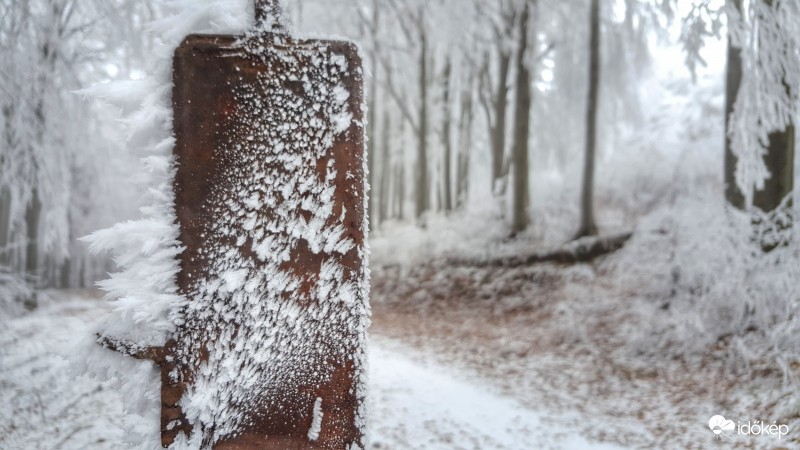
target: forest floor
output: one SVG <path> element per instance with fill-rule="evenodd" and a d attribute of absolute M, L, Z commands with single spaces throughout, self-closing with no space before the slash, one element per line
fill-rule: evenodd
<path fill-rule="evenodd" d="M 724 344 L 699 359 L 664 358 L 638 351 L 630 333 L 646 322 L 630 303 L 637 301 L 630 291 L 636 288 L 620 286 L 602 264 L 569 266 L 541 265 L 507 268 L 454 267 L 443 262 L 420 264 L 409 270 L 398 265 L 373 268 L 373 329 L 379 340 L 390 339 L 418 349 L 420 355 L 452 368 L 460 368 L 460 373 L 531 408 L 571 415 L 572 422 L 559 422 L 580 435 L 597 442 L 613 443 L 629 448 L 661 449 L 800 448 L 800 433 L 791 431 L 779 441 L 775 436 L 755 436 L 726 433 L 723 440 L 716 439 L 708 425 L 710 417 L 719 414 L 736 421 L 766 419 L 777 405 L 769 401 L 781 392 L 781 378 L 774 373 L 735 375 L 725 368 Z M 534 442 L 527 448 L 538 448 Z"/>
<path fill-rule="evenodd" d="M 693 362 L 636 355 L 628 333 L 641 317 L 624 303 L 631 300 L 602 264 L 567 266 L 542 265 L 513 268 L 479 268 L 427 263 L 412 266 L 379 266 L 373 268 L 373 322 L 370 349 L 370 449 L 605 449 L 644 448 L 663 449 L 800 448 L 800 435 L 791 432 L 779 442 L 775 437 L 727 435 L 724 441 L 716 440 L 707 425 L 709 417 L 719 413 L 735 420 L 770 413 L 769 397 L 779 391 L 780 381 L 774 374 L 735 376 L 725 370 L 722 354 Z M 96 292 L 48 292 L 35 312 L 8 321 L 0 331 L 0 449 L 122 449 L 122 401 L 111 386 L 69 372 L 76 344 L 109 309 Z"/>
<path fill-rule="evenodd" d="M 60 449 L 126 449 L 124 436 L 119 426 L 125 420 L 120 396 L 111 384 L 101 383 L 90 377 L 74 373 L 78 357 L 86 352 L 79 348 L 93 329 L 93 324 L 108 311 L 108 305 L 101 301 L 97 292 L 51 292 L 41 294 L 39 308 L 33 312 L 7 321 L 0 333 L 0 450 Z M 370 449 L 586 449 L 615 450 L 623 448 L 616 445 L 591 442 L 579 435 L 569 423 L 582 418 L 576 414 L 559 416 L 540 408 L 529 408 L 475 380 L 464 379 L 459 369 L 432 362 L 430 357 L 402 343 L 385 337 L 377 330 L 370 347 Z"/>

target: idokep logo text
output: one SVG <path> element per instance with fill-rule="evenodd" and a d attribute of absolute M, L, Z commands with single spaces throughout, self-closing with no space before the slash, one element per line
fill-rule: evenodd
<path fill-rule="evenodd" d="M 743 422 L 739 421 L 735 423 L 720 415 L 714 415 L 709 420 L 708 425 L 716 438 L 720 440 L 729 435 L 728 433 L 734 432 L 739 435 L 760 436 L 766 436 L 781 439 L 789 433 L 789 427 L 785 424 L 779 424 L 775 420 L 771 424 L 760 420 Z"/>

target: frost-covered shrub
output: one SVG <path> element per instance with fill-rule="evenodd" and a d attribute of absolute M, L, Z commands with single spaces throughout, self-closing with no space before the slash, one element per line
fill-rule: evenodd
<path fill-rule="evenodd" d="M 630 296 L 643 302 L 633 302 L 630 306 L 637 309 L 643 321 L 635 325 L 635 347 L 645 353 L 661 354 L 666 353 L 688 357 L 705 355 L 710 346 L 719 343 L 730 343 L 730 367 L 736 370 L 745 369 L 752 363 L 777 364 L 788 371 L 787 361 L 797 360 L 800 355 L 800 322 L 796 316 L 800 291 L 800 246 L 795 238 L 788 246 L 779 247 L 768 253 L 762 251 L 760 237 L 754 234 L 751 214 L 728 208 L 719 197 L 681 199 L 671 207 L 663 207 L 643 219 L 629 243 L 617 254 L 610 258 L 609 263 Z"/>
<path fill-rule="evenodd" d="M 20 299 L 29 298 L 32 294 L 31 286 L 22 277 L 17 274 L 13 273 L 4 267 L 0 265 L 0 317 L 17 315 L 20 312 L 22 304 L 16 300 Z"/>

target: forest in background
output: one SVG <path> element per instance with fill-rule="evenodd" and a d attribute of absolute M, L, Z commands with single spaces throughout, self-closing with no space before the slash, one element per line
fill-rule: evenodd
<path fill-rule="evenodd" d="M 494 2 L 453 0 L 294 0 L 285 2 L 286 14 L 300 33 L 338 35 L 360 42 L 367 71 L 370 213 L 376 263 L 407 263 L 450 255 L 474 257 L 547 250 L 584 235 L 635 232 L 627 248 L 614 262 L 641 293 L 664 307 L 677 302 L 688 317 L 702 310 L 720 320 L 697 319 L 708 340 L 760 333 L 789 376 L 794 369 L 797 291 L 792 282 L 798 256 L 793 218 L 794 121 L 797 115 L 799 4 L 776 0 L 574 0 L 502 0 Z M 0 300 L 6 313 L 34 307 L 37 289 L 90 286 L 115 268 L 108 256 L 90 254 L 80 237 L 117 222 L 138 217 L 143 192 L 154 191 L 140 162 L 155 151 L 147 137 L 135 134 L 134 123 L 148 122 L 150 110 L 129 99 L 145 96 L 154 53 L 170 53 L 161 40 L 171 32 L 158 25 L 169 14 L 182 15 L 185 22 L 248 23 L 251 7 L 246 0 L 212 0 L 199 4 L 185 0 L 40 0 L 25 2 L 2 0 L 0 4 L 0 52 L 5 63 L 0 72 Z"/>

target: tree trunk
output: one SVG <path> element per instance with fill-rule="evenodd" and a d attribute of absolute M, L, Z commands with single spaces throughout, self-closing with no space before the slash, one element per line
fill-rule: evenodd
<path fill-rule="evenodd" d="M 599 0 L 592 0 L 590 10 L 590 54 L 588 99 L 586 119 L 585 157 L 582 184 L 580 222 L 579 228 L 575 237 L 578 238 L 597 234 L 597 228 L 595 223 L 593 207 L 593 192 L 595 163 L 596 131 L 600 63 L 599 44 L 600 37 L 599 16 Z"/>
<path fill-rule="evenodd" d="M 443 114 L 444 115 L 443 130 L 444 160 L 443 163 L 443 180 L 444 188 L 443 192 L 444 200 L 444 210 L 449 212 L 453 209 L 452 192 L 452 174 L 451 163 L 453 150 L 452 146 L 451 129 L 452 131 L 450 90 L 451 84 L 451 63 L 448 58 L 445 68 L 444 73 Z"/>
<path fill-rule="evenodd" d="M 374 183 L 375 178 L 374 173 L 375 169 L 376 145 L 377 99 L 377 90 L 378 52 L 374 45 L 370 55 L 372 67 L 372 75 L 369 87 L 368 130 L 367 128 L 367 134 L 369 145 L 367 153 L 368 174 L 367 181 L 370 187 L 370 192 L 368 196 L 368 209 L 369 221 L 371 225 L 375 219 L 375 202 L 374 200 L 376 191 Z M 373 19 L 371 31 L 373 44 L 378 42 L 377 35 L 380 8 L 375 4 L 373 7 Z"/>
<path fill-rule="evenodd" d="M 379 221 L 381 224 L 387 219 L 389 208 L 390 197 L 391 175 L 390 126 L 390 115 L 388 111 L 384 111 L 383 115 L 383 119 L 381 151 L 381 173 L 379 203 Z"/>
<path fill-rule="evenodd" d="M 88 263 L 87 258 L 83 257 L 80 260 L 80 268 L 78 276 L 78 281 L 77 286 L 82 289 L 86 288 L 87 283 L 86 268 Z"/>
<path fill-rule="evenodd" d="M 374 162 L 376 153 L 375 124 L 375 113 L 376 107 L 373 90 L 371 94 L 368 107 L 369 111 L 368 116 L 367 141 L 368 141 L 367 162 L 368 167 L 367 182 L 369 186 L 368 203 L 367 207 L 370 225 L 370 230 L 375 222 L 375 214 L 374 199 L 376 192 L 374 184 Z M 370 83 L 370 87 L 374 87 L 374 83 Z"/>
<path fill-rule="evenodd" d="M 397 219 L 401 221 L 405 220 L 405 170 L 404 166 L 402 162 L 399 162 L 396 168 L 397 172 L 396 177 L 397 182 L 396 195 L 396 206 L 397 210 L 396 215 Z"/>
<path fill-rule="evenodd" d="M 506 142 L 507 113 L 508 101 L 508 80 L 511 62 L 511 53 L 506 50 L 501 50 L 498 62 L 499 66 L 498 68 L 499 74 L 498 78 L 494 103 L 494 123 L 491 128 L 492 150 L 492 190 L 494 193 L 498 186 L 497 183 L 504 176 L 503 172 Z"/>
<path fill-rule="evenodd" d="M 765 180 L 763 189 L 755 191 L 753 197 L 753 205 L 765 212 L 770 212 L 776 210 L 785 198 L 793 192 L 794 170 L 795 138 L 795 127 L 790 118 L 790 122 L 784 130 L 777 130 L 768 134 L 769 145 L 764 160 L 766 166 L 771 176 Z M 793 99 L 790 85 L 783 78 L 782 83 L 788 97 Z M 763 0 L 768 6 L 773 7 L 773 0 Z M 785 223 L 781 225 L 789 229 L 792 223 Z M 759 33 L 769 32 L 759 27 Z M 788 207 L 792 206 L 791 197 L 788 201 Z M 784 34 L 789 30 L 779 30 Z"/>
<path fill-rule="evenodd" d="M 752 193 L 752 206 L 766 213 L 771 213 L 780 207 L 783 201 L 789 197 L 785 206 L 791 210 L 794 175 L 795 135 L 795 124 L 790 121 L 784 129 L 769 132 L 764 163 L 770 175 L 764 182 L 764 188 Z M 750 206 L 746 204 L 745 196 L 736 183 L 735 176 L 737 161 L 728 135 L 732 126 L 730 121 L 741 85 L 743 70 L 741 49 L 734 47 L 729 37 L 727 57 L 725 112 L 725 129 L 726 133 L 724 166 L 725 198 L 735 208 L 744 209 Z M 771 236 L 758 236 L 764 240 L 760 243 L 764 251 L 769 251 L 787 241 L 771 232 Z M 769 227 L 777 226 L 779 232 L 792 228 L 791 213 L 786 220 L 780 220 Z M 727 0 L 729 7 L 741 12 L 743 0 Z M 782 83 L 788 97 L 792 97 L 791 88 L 784 79 Z M 765 5 L 773 7 L 773 0 L 764 0 Z M 758 225 L 762 218 L 754 216 L 754 225 Z M 764 33 L 768 31 L 759 26 L 758 33 Z M 785 30 L 771 30 L 770 32 L 788 32 Z M 758 41 L 763 40 L 758 35 Z"/>
<path fill-rule="evenodd" d="M 559 249 L 543 253 L 537 253 L 492 259 L 479 260 L 459 259 L 450 259 L 447 263 L 456 266 L 491 267 L 517 267 L 542 263 L 571 264 L 589 262 L 597 258 L 621 249 L 630 238 L 633 233 L 623 233 L 614 236 L 606 237 L 589 237 L 583 240 L 573 241 Z"/>
<path fill-rule="evenodd" d="M 12 192 L 9 185 L 3 185 L 0 191 L 0 266 L 5 266 L 11 270 L 13 252 L 11 248 L 12 233 L 12 203 L 13 199 Z M 5 147 L 0 153 L 0 165 L 5 166 L 4 159 L 10 157 L 6 154 L 16 147 L 15 131 L 12 125 L 14 109 L 13 104 L 2 105 L 2 112 L 5 125 L 3 130 Z"/>
<path fill-rule="evenodd" d="M 775 210 L 787 196 L 793 192 L 795 140 L 795 128 L 793 124 L 781 131 L 776 131 L 769 134 L 769 143 L 768 152 L 764 159 L 765 164 L 771 175 L 765 182 L 764 189 L 754 192 L 753 205 L 765 212 L 770 212 Z M 791 198 L 787 204 L 791 207 Z"/>
<path fill-rule="evenodd" d="M 529 197 L 528 190 L 529 185 L 528 180 L 528 146 L 530 131 L 531 85 L 530 71 L 524 62 L 527 51 L 528 38 L 529 4 L 527 0 L 523 6 L 520 22 L 519 48 L 516 61 L 517 71 L 517 84 L 515 104 L 516 116 L 514 126 L 514 147 L 513 151 L 514 167 L 513 211 L 512 222 L 512 234 L 516 234 L 526 229 L 529 223 L 528 210 Z"/>
<path fill-rule="evenodd" d="M 459 148 L 457 158 L 457 184 L 456 203 L 459 208 L 463 207 L 467 199 L 469 170 L 470 150 L 472 137 L 473 105 L 471 87 L 471 82 L 463 96 L 461 116 L 459 123 L 460 132 L 459 135 Z"/>
<path fill-rule="evenodd" d="M 733 151 L 731 142 L 728 133 L 730 129 L 730 120 L 741 84 L 742 74 L 742 67 L 741 50 L 733 46 L 729 37 L 727 47 L 726 81 L 725 90 L 725 137 L 724 172 L 725 196 L 728 203 L 739 209 L 745 209 L 745 199 L 736 182 L 735 175 L 737 159 Z M 727 0 L 729 5 L 741 12 L 741 0 Z"/>
<path fill-rule="evenodd" d="M 39 278 L 39 263 L 38 259 L 39 253 L 38 241 L 42 206 L 37 189 L 34 188 L 31 195 L 31 199 L 26 209 L 25 219 L 27 238 L 25 266 L 25 272 L 31 282 L 34 286 L 38 286 L 40 282 Z M 37 304 L 36 291 L 34 291 L 33 296 L 24 300 L 25 307 L 30 310 L 36 308 Z"/>
<path fill-rule="evenodd" d="M 396 182 L 395 191 L 395 202 L 396 210 L 395 217 L 401 221 L 405 219 L 405 150 L 406 146 L 405 121 L 401 120 L 399 124 L 399 140 L 400 144 L 397 153 L 396 173 L 395 178 Z"/>
<path fill-rule="evenodd" d="M 428 186 L 428 159 L 427 145 L 428 123 L 428 85 L 427 87 L 428 57 L 427 37 L 423 28 L 420 34 L 419 86 L 420 90 L 420 108 L 419 117 L 417 170 L 416 203 L 416 217 L 419 219 L 425 212 L 429 210 L 429 200 L 430 194 Z"/>
<path fill-rule="evenodd" d="M 66 289 L 71 287 L 71 276 L 72 278 L 71 269 L 72 264 L 70 258 L 66 258 L 63 262 L 60 269 L 60 277 L 59 284 L 62 289 Z"/>
<path fill-rule="evenodd" d="M 790 231 L 793 225 L 792 209 L 793 203 L 792 195 L 794 178 L 795 132 L 795 125 L 791 122 L 784 130 L 774 131 L 768 135 L 769 142 L 768 151 L 764 158 L 764 162 L 770 174 L 764 183 L 764 188 L 753 193 L 753 206 L 766 213 L 771 213 L 784 208 L 790 213 L 788 214 L 769 215 L 775 221 L 767 226 L 775 231 L 766 235 L 760 236 L 762 250 L 768 252 L 779 246 L 787 245 L 792 235 Z M 786 198 L 786 204 L 782 203 Z M 758 218 L 754 223 L 759 222 Z"/>
<path fill-rule="evenodd" d="M 26 210 L 25 222 L 26 222 L 27 241 L 26 252 L 26 273 L 30 276 L 35 278 L 38 274 L 38 249 L 39 227 L 42 205 L 38 194 L 38 190 L 34 188 L 31 195 L 31 199 Z"/>
<path fill-rule="evenodd" d="M 0 266 L 10 267 L 11 261 L 11 251 L 10 247 L 11 229 L 11 204 L 12 200 L 11 191 L 7 186 L 3 186 L 0 190 Z"/>

